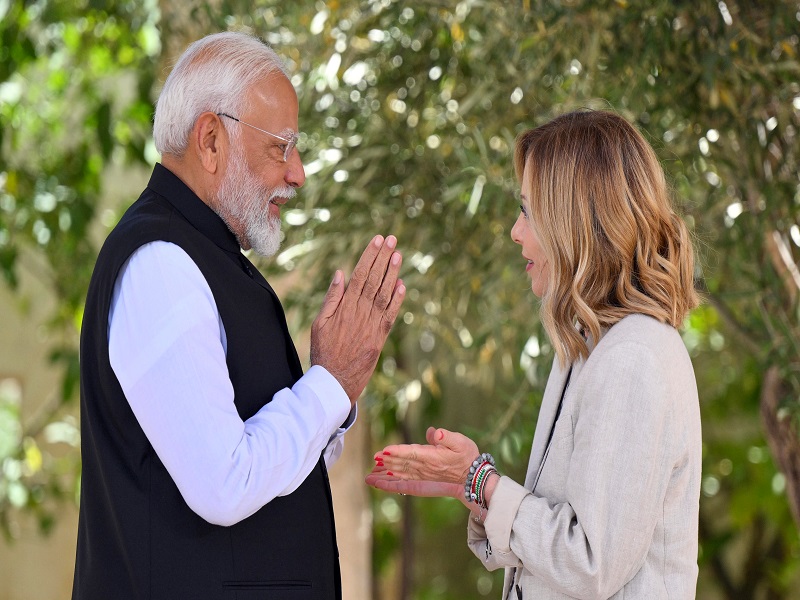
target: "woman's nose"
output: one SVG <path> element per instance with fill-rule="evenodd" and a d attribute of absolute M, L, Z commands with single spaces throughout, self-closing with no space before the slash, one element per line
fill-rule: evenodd
<path fill-rule="evenodd" d="M 522 241 L 521 237 L 522 227 L 526 226 L 526 223 L 524 221 L 524 217 L 521 212 L 517 218 L 511 230 L 511 239 L 516 243 L 521 245 Z"/>

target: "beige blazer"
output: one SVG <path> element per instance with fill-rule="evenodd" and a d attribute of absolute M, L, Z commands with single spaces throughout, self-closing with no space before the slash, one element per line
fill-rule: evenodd
<path fill-rule="evenodd" d="M 698 510 L 701 474 L 701 433 L 699 404 L 693 368 L 679 333 L 673 328 L 643 315 L 630 315 L 609 329 L 590 352 L 589 359 L 575 363 L 548 451 L 547 441 L 567 375 L 555 361 L 546 387 L 535 432 L 525 486 L 503 476 L 494 491 L 484 525 L 469 519 L 468 545 L 489 570 L 506 568 L 502 599 L 517 600 L 516 584 L 525 600 L 587 599 L 642 600 L 682 600 L 694 598 L 697 578 Z"/>

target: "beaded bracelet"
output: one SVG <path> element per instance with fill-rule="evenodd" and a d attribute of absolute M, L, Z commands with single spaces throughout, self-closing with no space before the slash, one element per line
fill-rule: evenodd
<path fill-rule="evenodd" d="M 474 488 L 477 475 L 485 463 L 486 464 L 494 464 L 494 459 L 489 453 L 483 453 L 476 458 L 471 464 L 468 475 L 465 482 L 465 499 L 468 501 L 475 501 L 475 492 Z"/>
<path fill-rule="evenodd" d="M 471 496 L 474 495 L 478 499 L 480 498 L 480 494 L 481 488 L 485 478 L 490 471 L 494 469 L 489 463 L 483 463 L 479 469 L 476 473 L 473 482 L 471 490 Z"/>
<path fill-rule="evenodd" d="M 485 497 L 485 492 L 486 484 L 491 473 L 496 472 L 495 467 L 488 463 L 484 463 L 480 468 L 478 473 L 476 476 L 473 488 L 473 492 L 475 499 L 474 501 L 480 505 L 486 506 Z"/>
<path fill-rule="evenodd" d="M 465 490 L 465 499 L 469 502 L 476 502 L 479 498 L 478 492 L 480 491 L 478 484 L 479 475 L 483 472 L 483 475 L 480 476 L 481 481 L 489 474 L 484 471 L 487 465 L 494 470 L 495 461 L 494 457 L 488 453 L 482 453 L 473 461 L 466 479 L 464 488 Z"/>
<path fill-rule="evenodd" d="M 488 506 L 485 497 L 485 492 L 489 478 L 492 473 L 497 473 L 496 467 L 486 464 L 482 470 L 483 472 L 477 484 L 476 489 L 477 503 L 484 508 L 488 508 Z"/>

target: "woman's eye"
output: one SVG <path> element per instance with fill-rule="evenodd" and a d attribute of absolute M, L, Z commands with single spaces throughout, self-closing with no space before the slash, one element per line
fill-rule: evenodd
<path fill-rule="evenodd" d="M 520 204 L 519 206 L 521 214 L 527 218 L 527 214 L 526 210 L 524 206 Z"/>

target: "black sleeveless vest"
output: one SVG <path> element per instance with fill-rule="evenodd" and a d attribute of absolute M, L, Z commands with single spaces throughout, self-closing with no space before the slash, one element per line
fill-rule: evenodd
<path fill-rule="evenodd" d="M 80 512 L 73 600 L 184 600 L 207 599 L 232 600 L 294 600 L 342 598 L 331 496 L 326 469 L 322 459 L 295 493 L 274 499 L 245 520 L 227 528 L 208 523 L 189 508 L 141 429 L 110 366 L 108 352 L 108 315 L 115 281 L 122 266 L 138 247 L 159 239 L 177 244 L 195 261 L 210 287 L 226 331 L 228 368 L 235 395 L 235 405 L 243 421 L 252 416 L 280 390 L 293 385 L 303 374 L 278 298 L 258 270 L 241 254 L 237 241 L 221 219 L 169 170 L 157 164 L 148 186 L 110 234 L 99 255 L 88 292 L 81 335 L 81 392 L 82 474 Z"/>

